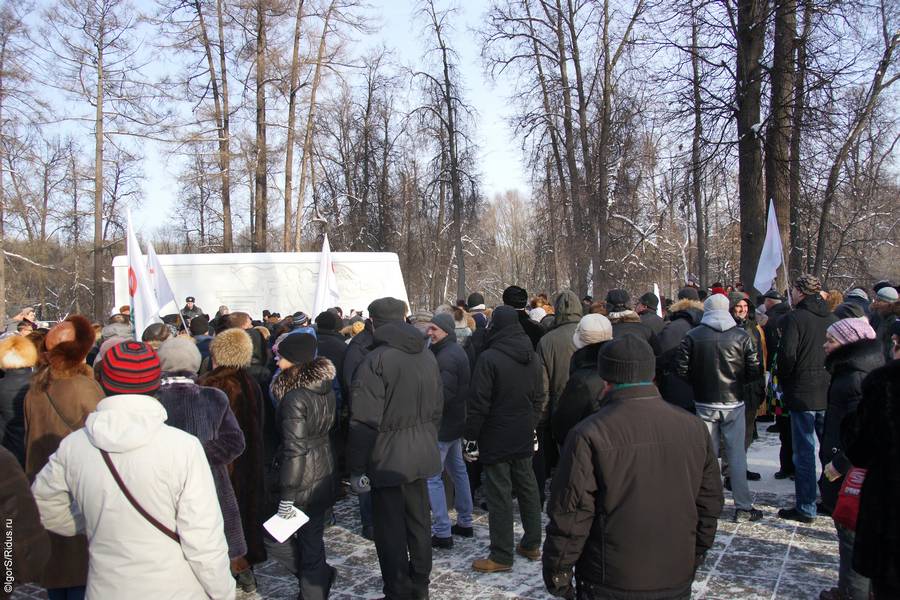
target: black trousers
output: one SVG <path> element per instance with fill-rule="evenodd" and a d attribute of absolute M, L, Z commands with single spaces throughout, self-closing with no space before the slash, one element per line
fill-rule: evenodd
<path fill-rule="evenodd" d="M 422 479 L 399 486 L 385 487 L 374 487 L 371 492 L 374 512 L 374 539 L 384 584 L 383 589 L 387 600 L 419 600 L 427 597 L 432 563 L 430 504 L 426 480 Z"/>
<path fill-rule="evenodd" d="M 775 421 L 779 431 L 779 437 L 781 444 L 779 453 L 780 471 L 790 474 L 795 473 L 795 468 L 793 462 L 792 436 L 790 418 L 787 413 L 775 416 Z"/>
<path fill-rule="evenodd" d="M 275 560 L 298 578 L 301 596 L 306 600 L 324 600 L 328 598 L 330 590 L 330 580 L 334 571 L 326 562 L 324 539 L 324 511 L 308 512 L 310 520 L 283 543 L 279 543 L 266 533 L 265 543 L 269 558 Z"/>

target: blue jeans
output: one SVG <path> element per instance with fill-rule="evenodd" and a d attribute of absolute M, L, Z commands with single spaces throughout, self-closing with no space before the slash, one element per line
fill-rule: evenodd
<path fill-rule="evenodd" d="M 455 488 L 455 507 L 457 511 L 457 524 L 462 527 L 472 527 L 472 520 L 473 504 L 466 467 L 462 456 L 461 439 L 448 442 L 437 442 L 441 458 L 441 464 L 446 468 Z M 440 472 L 428 480 L 428 491 L 430 502 L 433 522 L 432 527 L 432 535 L 443 538 L 451 537 L 451 528 L 442 476 Z"/>
<path fill-rule="evenodd" d="M 816 444 L 817 440 L 821 441 L 824 425 L 825 411 L 796 411 L 790 410 L 793 452 L 793 460 L 795 467 L 795 483 L 796 509 L 803 514 L 810 517 L 815 517 L 817 513 L 816 505 L 817 489 L 816 460 Z"/>

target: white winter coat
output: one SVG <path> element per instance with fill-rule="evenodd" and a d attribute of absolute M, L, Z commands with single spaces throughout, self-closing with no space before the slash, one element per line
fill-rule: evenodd
<path fill-rule="evenodd" d="M 89 539 L 89 568 L 86 598 L 97 600 L 124 598 L 164 600 L 202 599 L 229 600 L 235 598 L 235 584 L 231 575 L 222 517 L 209 465 L 198 438 L 164 424 L 168 414 L 155 398 L 141 395 L 117 395 L 102 400 L 87 419 L 85 427 L 67 436 L 31 486 L 46 528 L 64 536 L 84 531 Z M 98 448 L 107 450 L 127 488 L 147 512 L 180 536 L 180 545 L 162 533 L 141 516 L 122 493 L 105 464 Z"/>

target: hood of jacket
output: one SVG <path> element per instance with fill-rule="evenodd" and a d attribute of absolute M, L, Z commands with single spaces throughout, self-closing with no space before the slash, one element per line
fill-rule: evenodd
<path fill-rule="evenodd" d="M 807 296 L 798 303 L 796 308 L 799 310 L 806 310 L 820 317 L 828 316 L 829 312 L 826 302 L 818 294 Z"/>
<path fill-rule="evenodd" d="M 318 393 L 325 393 L 330 388 L 331 382 L 336 377 L 336 370 L 332 362 L 326 358 L 321 356 L 308 363 L 295 365 L 281 372 L 272 384 L 272 392 L 276 399 L 280 402 L 288 392 L 300 388 L 306 388 Z"/>
<path fill-rule="evenodd" d="M 409 354 L 416 354 L 420 352 L 425 348 L 426 342 L 425 336 L 415 327 L 404 322 L 390 321 L 376 328 L 373 335 L 373 346 L 378 346 L 385 345 L 402 351 Z"/>
<path fill-rule="evenodd" d="M 576 294 L 570 290 L 564 290 L 558 294 L 554 302 L 554 316 L 553 327 L 556 328 L 569 323 L 575 323 L 579 322 L 583 314 L 583 307 L 580 300 Z"/>
<path fill-rule="evenodd" d="M 693 327 L 700 324 L 704 311 L 702 302 L 689 299 L 682 299 L 672 304 L 668 311 L 670 321 L 674 321 L 678 319 L 685 319 L 689 321 Z"/>
<path fill-rule="evenodd" d="M 575 351 L 571 358 L 570 367 L 570 374 L 580 369 L 587 369 L 596 370 L 599 352 L 602 347 L 608 341 L 603 341 L 585 346 Z"/>
<path fill-rule="evenodd" d="M 523 364 L 527 364 L 532 360 L 534 353 L 533 346 L 530 339 L 519 324 L 515 323 L 507 326 L 502 329 L 490 331 L 486 341 L 486 348 L 494 349 L 508 356 L 517 362 Z"/>
<path fill-rule="evenodd" d="M 861 340 L 839 347 L 826 356 L 825 365 L 828 371 L 833 375 L 844 372 L 855 371 L 866 373 L 879 367 L 884 364 L 883 346 L 879 340 Z"/>
<path fill-rule="evenodd" d="M 623 323 L 640 323 L 641 321 L 640 316 L 634 310 L 627 310 L 609 313 L 608 318 L 612 324 Z"/>
<path fill-rule="evenodd" d="M 700 323 L 718 331 L 723 332 L 733 328 L 737 325 L 731 314 L 726 310 L 713 310 L 709 311 L 705 311 Z"/>
<path fill-rule="evenodd" d="M 151 396 L 127 394 L 110 396 L 100 401 L 95 411 L 88 416 L 85 425 L 85 430 L 90 442 L 97 448 L 115 453 L 126 452 L 143 446 L 149 443 L 168 418 L 167 412 L 159 402 Z"/>

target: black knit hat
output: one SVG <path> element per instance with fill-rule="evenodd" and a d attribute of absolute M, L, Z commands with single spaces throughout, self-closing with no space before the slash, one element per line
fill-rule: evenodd
<path fill-rule="evenodd" d="M 686 299 L 690 300 L 699 301 L 700 300 L 698 292 L 694 287 L 689 286 L 685 286 L 678 291 L 677 297 L 679 300 Z"/>
<path fill-rule="evenodd" d="M 331 310 L 321 312 L 316 318 L 315 322 L 319 331 L 327 331 L 331 332 L 336 331 L 340 328 L 341 320 L 337 314 Z"/>
<path fill-rule="evenodd" d="M 195 336 L 202 335 L 208 335 L 209 331 L 209 317 L 206 315 L 200 315 L 190 320 L 189 328 L 191 335 Z"/>
<path fill-rule="evenodd" d="M 369 304 L 368 308 L 369 316 L 373 323 L 376 327 L 386 322 L 397 321 L 404 321 L 408 307 L 404 301 L 391 297 L 384 297 L 376 300 Z"/>
<path fill-rule="evenodd" d="M 317 343 L 317 338 L 311 334 L 305 333 L 294 333 L 286 336 L 279 344 L 277 352 L 280 357 L 285 359 L 296 365 L 309 363 L 316 357 Z"/>
<path fill-rule="evenodd" d="M 643 304 L 649 308 L 653 310 L 657 309 L 659 305 L 659 298 L 655 294 L 651 292 L 647 292 L 639 298 L 639 302 Z"/>
<path fill-rule="evenodd" d="M 528 300 L 528 294 L 526 290 L 518 286 L 513 285 L 508 287 L 503 291 L 502 298 L 503 304 L 518 309 L 523 309 L 526 307 Z"/>
<path fill-rule="evenodd" d="M 468 296 L 466 303 L 468 310 L 476 306 L 484 305 L 485 301 L 483 295 L 477 292 L 474 292 Z"/>
<path fill-rule="evenodd" d="M 653 350 L 648 343 L 636 336 L 627 334 L 603 345 L 598 354 L 598 373 L 605 380 L 612 383 L 634 383 L 651 382 L 655 374 L 655 358 Z"/>
<path fill-rule="evenodd" d="M 497 331 L 518 323 L 519 319 L 518 312 L 513 306 L 504 305 L 496 308 L 493 312 L 491 317 L 490 328 L 493 331 Z"/>
<path fill-rule="evenodd" d="M 158 356 L 151 346 L 141 342 L 127 341 L 111 347 L 103 356 L 101 363 L 101 385 L 109 394 L 152 394 L 160 387 L 161 365 Z"/>
<path fill-rule="evenodd" d="M 625 289 L 612 289 L 607 293 L 606 300 L 607 308 L 609 312 L 621 312 L 630 308 L 631 297 Z"/>

